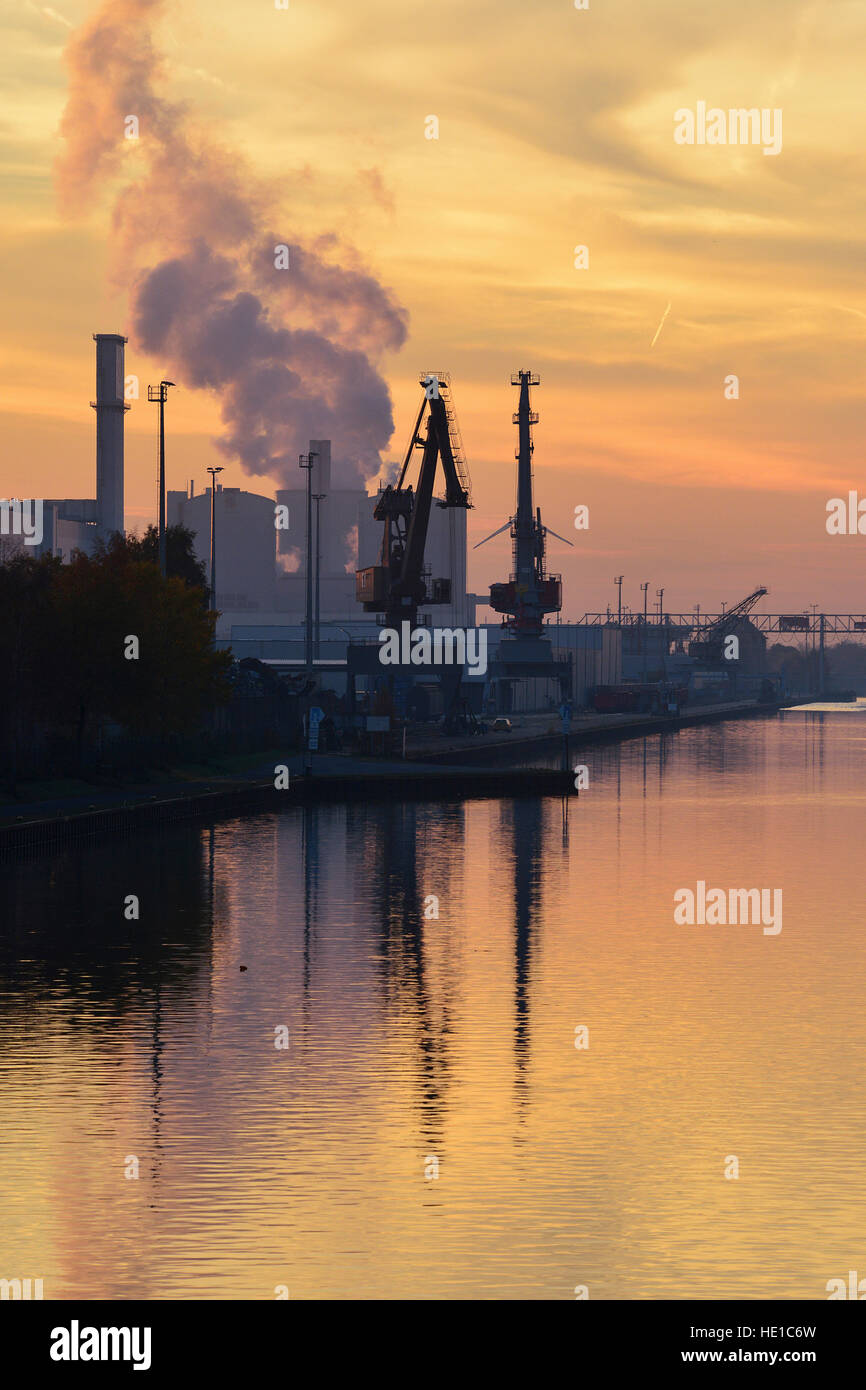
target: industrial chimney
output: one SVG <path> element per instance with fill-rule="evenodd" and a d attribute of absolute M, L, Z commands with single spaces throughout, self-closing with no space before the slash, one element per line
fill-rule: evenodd
<path fill-rule="evenodd" d="M 124 346 L 128 339 L 118 334 L 93 334 L 96 345 L 96 401 L 91 403 L 97 414 L 96 452 L 97 456 L 97 504 L 99 533 L 105 540 L 114 532 L 124 530 L 124 414 L 129 408 L 124 399 Z"/>

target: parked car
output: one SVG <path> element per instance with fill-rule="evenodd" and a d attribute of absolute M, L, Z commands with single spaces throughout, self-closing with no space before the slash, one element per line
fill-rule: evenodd
<path fill-rule="evenodd" d="M 503 717 L 498 717 L 494 719 L 491 727 L 493 732 L 512 732 L 512 725 L 510 719 Z"/>

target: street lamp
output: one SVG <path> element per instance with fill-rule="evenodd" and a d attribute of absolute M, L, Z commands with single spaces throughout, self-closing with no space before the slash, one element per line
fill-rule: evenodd
<path fill-rule="evenodd" d="M 313 593 L 312 582 L 313 578 L 312 565 L 312 471 L 315 466 L 314 462 L 318 455 L 314 450 L 309 453 L 299 455 L 299 466 L 307 472 L 306 576 L 305 666 L 308 673 L 313 670 Z"/>
<path fill-rule="evenodd" d="M 158 422 L 159 456 L 159 558 L 160 571 L 164 578 L 167 572 L 166 519 L 165 456 L 164 410 L 168 389 L 176 384 L 167 380 L 161 380 L 158 387 L 148 386 L 148 401 L 157 403 L 159 408 Z"/>
<path fill-rule="evenodd" d="M 211 521 L 210 552 L 210 584 L 211 588 L 210 607 L 212 611 L 216 609 L 216 557 L 215 522 L 216 475 L 225 470 L 220 466 L 208 466 L 207 470 L 211 477 Z"/>
<path fill-rule="evenodd" d="M 642 640 L 643 659 L 642 666 L 642 679 L 646 684 L 647 676 L 647 613 L 648 587 L 649 581 L 641 583 L 640 587 L 644 595 L 643 625 Z"/>
<path fill-rule="evenodd" d="M 315 544 L 315 640 L 314 649 L 316 658 L 320 658 L 320 502 L 325 499 L 326 494 L 312 494 L 316 504 Z"/>

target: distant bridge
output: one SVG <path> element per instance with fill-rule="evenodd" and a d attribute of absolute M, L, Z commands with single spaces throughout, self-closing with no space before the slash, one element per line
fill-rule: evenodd
<path fill-rule="evenodd" d="M 759 614 L 751 613 L 746 620 L 762 633 L 811 634 L 866 636 L 866 614 Z M 658 628 L 661 624 L 688 634 L 724 621 L 725 613 L 693 613 L 665 613 L 662 618 L 657 614 L 648 616 L 646 625 Z M 643 614 L 624 610 L 621 617 L 611 613 L 586 613 L 577 626 L 642 627 L 645 621 Z"/>

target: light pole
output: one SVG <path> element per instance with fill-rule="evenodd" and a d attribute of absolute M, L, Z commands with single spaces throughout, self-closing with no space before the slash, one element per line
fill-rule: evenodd
<path fill-rule="evenodd" d="M 216 608 L 216 557 L 215 522 L 216 475 L 225 470 L 220 466 L 208 466 L 207 470 L 211 477 L 211 519 L 210 552 L 210 584 L 211 588 L 210 601 L 210 608 L 213 612 Z"/>
<path fill-rule="evenodd" d="M 307 514 L 306 537 L 306 583 L 305 666 L 308 673 L 312 671 L 313 665 L 313 593 L 312 582 L 313 578 L 312 565 L 312 471 L 317 454 L 312 452 L 299 455 L 299 466 L 307 471 Z"/>
<path fill-rule="evenodd" d="M 818 693 L 823 696 L 825 692 L 825 616 L 822 612 L 819 618 L 819 652 L 818 675 Z"/>
<path fill-rule="evenodd" d="M 666 647 L 665 634 L 660 632 L 661 643 L 662 680 L 666 681 Z M 659 624 L 661 625 L 663 621 L 663 606 L 664 588 L 660 588 L 657 592 L 659 603 Z"/>
<path fill-rule="evenodd" d="M 643 671 L 642 678 L 644 683 L 646 683 L 647 677 L 647 614 L 648 586 L 649 580 L 640 585 L 644 595 L 643 630 L 642 636 L 643 658 Z"/>
<path fill-rule="evenodd" d="M 320 502 L 325 499 L 326 494 L 312 494 L 316 504 L 315 549 L 315 638 L 314 649 L 316 658 L 320 658 Z"/>
<path fill-rule="evenodd" d="M 167 396 L 167 389 L 175 385 L 172 381 L 162 380 L 157 387 L 148 386 L 148 401 L 157 403 L 159 408 L 158 419 L 159 461 L 159 562 L 161 575 L 165 577 L 167 569 L 165 464 L 165 446 L 164 409 Z"/>
<path fill-rule="evenodd" d="M 622 590 L 623 576 L 622 575 L 615 577 L 614 582 L 618 588 L 618 623 L 621 627 L 622 617 Z"/>

